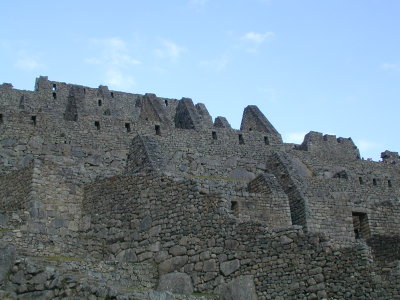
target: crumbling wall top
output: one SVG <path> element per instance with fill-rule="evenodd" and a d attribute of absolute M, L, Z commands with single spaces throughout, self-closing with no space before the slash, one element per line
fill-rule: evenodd
<path fill-rule="evenodd" d="M 381 153 L 381 155 L 382 161 L 386 163 L 395 164 L 399 164 L 400 162 L 400 157 L 398 153 L 399 152 L 392 152 L 387 150 Z"/>

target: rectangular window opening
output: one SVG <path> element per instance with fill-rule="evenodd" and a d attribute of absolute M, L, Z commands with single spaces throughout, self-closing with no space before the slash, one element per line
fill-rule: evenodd
<path fill-rule="evenodd" d="M 217 133 L 214 131 L 212 131 L 212 136 L 213 140 L 217 140 Z"/>
<path fill-rule="evenodd" d="M 114 94 L 115 93 L 111 92 L 111 97 L 114 98 Z"/>
<path fill-rule="evenodd" d="M 31 119 L 34 126 L 36 126 L 36 116 L 31 116 Z"/>
<path fill-rule="evenodd" d="M 236 201 L 231 201 L 231 210 L 234 214 L 234 215 L 238 216 L 239 214 L 239 203 Z"/>
<path fill-rule="evenodd" d="M 54 92 L 52 93 L 53 99 L 57 99 L 57 94 Z"/>
<path fill-rule="evenodd" d="M 168 106 L 169 105 L 168 100 L 165 100 L 165 106 Z"/>
<path fill-rule="evenodd" d="M 376 186 L 377 184 L 377 179 L 374 178 L 373 181 L 373 185 Z"/>
<path fill-rule="evenodd" d="M 100 122 L 99 121 L 95 121 L 95 125 L 98 131 L 99 129 L 100 131 Z"/>
<path fill-rule="evenodd" d="M 102 100 L 100 99 L 98 99 L 98 106 L 102 106 Z"/>
<path fill-rule="evenodd" d="M 361 238 L 365 239 L 370 237 L 370 231 L 367 214 L 366 213 L 356 212 L 352 212 L 353 226 L 355 237 L 357 239 L 361 239 Z"/>
<path fill-rule="evenodd" d="M 361 177 L 359 177 L 359 182 L 360 184 L 364 184 L 363 178 Z"/>
<path fill-rule="evenodd" d="M 3 114 L 0 114 L 0 124 L 3 124 Z"/>
<path fill-rule="evenodd" d="M 392 183 L 391 180 L 388 180 L 387 183 L 388 183 L 388 187 L 392 187 Z"/>
<path fill-rule="evenodd" d="M 53 84 L 52 89 L 54 91 L 58 90 L 57 89 L 57 88 L 56 84 Z"/>
<path fill-rule="evenodd" d="M 155 125 L 156 136 L 157 135 L 161 135 L 161 132 L 160 125 Z"/>
<path fill-rule="evenodd" d="M 246 144 L 244 142 L 243 135 L 241 134 L 238 135 L 239 139 L 239 144 Z"/>
<path fill-rule="evenodd" d="M 131 132 L 131 130 L 130 123 L 125 123 L 125 127 L 127 131 L 127 132 Z"/>
<path fill-rule="evenodd" d="M 270 144 L 269 140 L 267 136 L 266 137 L 265 135 L 264 140 L 265 145 L 269 145 Z"/>

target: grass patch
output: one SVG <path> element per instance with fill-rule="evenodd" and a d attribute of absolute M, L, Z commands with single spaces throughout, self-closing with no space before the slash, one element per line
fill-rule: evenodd
<path fill-rule="evenodd" d="M 12 229 L 6 228 L 0 228 L 0 233 L 4 233 L 12 231 Z"/>
<path fill-rule="evenodd" d="M 210 297 L 216 297 L 221 295 L 209 293 L 192 293 L 191 296 L 195 296 Z"/>
<path fill-rule="evenodd" d="M 76 257 L 60 256 L 45 256 L 46 259 L 54 261 L 82 261 L 86 260 L 84 258 Z"/>

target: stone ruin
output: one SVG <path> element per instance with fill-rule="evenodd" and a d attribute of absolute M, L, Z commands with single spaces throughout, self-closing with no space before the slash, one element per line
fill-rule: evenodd
<path fill-rule="evenodd" d="M 283 142 L 280 134 L 256 106 L 245 107 L 240 130 L 232 129 L 226 118 L 219 116 L 213 121 L 204 104 L 195 104 L 188 97 L 181 100 L 162 98 L 152 94 L 139 95 L 109 90 L 107 86 L 93 88 L 51 81 L 46 77 L 38 77 L 34 91 L 15 90 L 10 83 L 0 86 L 0 299 L 13 299 L 400 299 L 400 159 L 397 152 L 383 151 L 381 162 L 362 160 L 353 140 L 315 132 L 308 133 L 300 145 Z"/>

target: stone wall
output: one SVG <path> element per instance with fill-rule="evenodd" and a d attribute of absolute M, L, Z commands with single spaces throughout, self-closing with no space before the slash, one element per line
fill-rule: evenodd
<path fill-rule="evenodd" d="M 214 194 L 206 194 L 204 189 L 189 180 L 175 179 L 157 175 L 136 174 L 135 176 L 117 177 L 103 180 L 85 187 L 84 211 L 91 218 L 91 226 L 86 233 L 105 239 L 108 246 L 103 249 L 103 255 L 120 260 L 140 262 L 153 261 L 157 263 L 160 275 L 176 271 L 189 274 L 196 290 L 200 292 L 211 292 L 222 284 L 228 282 L 241 275 L 252 275 L 259 299 L 282 297 L 300 298 L 304 297 L 333 298 L 355 297 L 360 299 L 379 298 L 383 292 L 385 297 L 397 295 L 399 291 L 394 284 L 390 288 L 374 282 L 372 270 L 379 272 L 383 270 L 373 264 L 371 255 L 364 244 L 346 249 L 338 249 L 322 236 L 307 234 L 297 227 L 282 229 L 278 231 L 269 229 L 261 223 L 237 219 L 227 205 L 226 201 Z M 399 280 L 394 277 L 390 279 L 380 278 L 384 282 L 388 280 Z"/>
<path fill-rule="evenodd" d="M 6 212 L 10 212 L 25 209 L 27 208 L 29 203 L 32 189 L 33 163 L 30 163 L 27 167 L 10 173 L 9 174 L 0 176 L 0 211 Z"/>
<path fill-rule="evenodd" d="M 256 106 L 248 106 L 244 111 L 241 130 L 233 130 L 225 118 L 219 117 L 213 122 L 204 104 L 194 104 L 191 99 L 176 100 L 158 97 L 153 94 L 140 95 L 113 91 L 104 86 L 93 88 L 52 81 L 40 76 L 33 91 L 14 90 L 10 84 L 0 85 L 0 211 L 0 242 L 16 245 L 19 256 L 60 256 L 77 257 L 85 262 L 75 264 L 75 270 L 83 270 L 87 278 L 94 278 L 91 269 L 96 269 L 96 279 L 113 284 L 128 281 L 135 273 L 135 264 L 150 265 L 145 287 L 153 289 L 162 286 L 166 279 L 180 276 L 198 293 L 226 293 L 227 289 L 247 287 L 248 296 L 254 294 L 253 284 L 259 299 L 315 299 L 320 298 L 395 299 L 399 294 L 399 230 L 400 171 L 397 152 L 386 151 L 382 154 L 383 162 L 373 162 L 360 159 L 358 150 L 351 139 L 309 132 L 301 145 L 283 143 L 280 134 Z M 28 282 L 38 274 L 52 281 L 52 275 L 21 271 L 16 263 L 9 278 L 10 289 L 25 294 L 24 283 L 13 282 L 21 277 Z M 86 292 L 81 294 L 76 290 L 67 293 L 65 285 L 60 285 L 61 294 L 50 291 L 51 295 L 65 296 L 94 295 L 77 280 L 73 285 Z M 44 291 L 39 283 L 28 283 L 27 288 L 33 293 Z M 115 292 L 101 284 L 104 297 L 116 297 Z M 102 261 L 107 274 L 93 266 Z M 69 268 L 73 263 L 56 265 L 61 269 Z M 118 266 L 127 270 L 111 274 Z M 120 295 L 126 295 L 126 291 L 119 290 Z"/>

